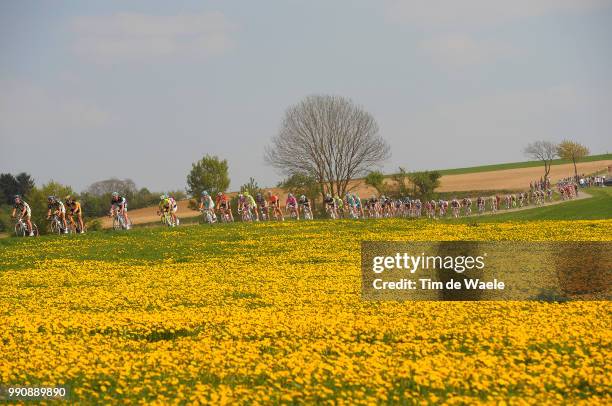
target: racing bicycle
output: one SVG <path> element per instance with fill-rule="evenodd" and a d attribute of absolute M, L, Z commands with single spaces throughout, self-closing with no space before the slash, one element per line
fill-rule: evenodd
<path fill-rule="evenodd" d="M 22 217 L 18 217 L 14 228 L 15 234 L 18 237 L 24 237 L 29 235 L 27 224 L 23 219 Z M 32 230 L 33 236 L 39 236 L 39 231 L 37 225 L 33 222 L 31 222 L 32 226 Z"/>
<path fill-rule="evenodd" d="M 127 230 L 131 228 L 131 221 L 126 221 L 124 216 L 123 213 L 120 213 L 119 210 L 114 210 L 114 212 L 112 216 L 113 218 L 113 229 L 116 230 Z"/>

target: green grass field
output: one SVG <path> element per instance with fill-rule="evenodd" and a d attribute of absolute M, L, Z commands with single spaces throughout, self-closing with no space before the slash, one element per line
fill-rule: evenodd
<path fill-rule="evenodd" d="M 471 167 L 446 169 L 437 170 L 443 175 L 453 175 L 474 173 L 490 171 L 525 168 L 534 167 L 538 167 L 543 165 L 541 161 L 526 161 L 522 162 L 495 164 Z M 612 159 L 612 154 L 601 154 L 597 155 L 593 155 L 586 157 L 579 162 L 591 162 L 603 160 L 608 160 Z M 569 160 L 557 159 L 552 161 L 552 165 L 569 164 L 573 162 Z"/>

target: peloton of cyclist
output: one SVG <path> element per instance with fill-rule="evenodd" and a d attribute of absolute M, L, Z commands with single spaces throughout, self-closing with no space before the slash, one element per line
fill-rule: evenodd
<path fill-rule="evenodd" d="M 131 228 L 127 212 L 127 200 L 124 196 L 120 196 L 118 192 L 112 192 L 111 202 L 110 215 L 112 217 L 115 211 L 124 218 L 127 229 Z"/>
<path fill-rule="evenodd" d="M 51 218 L 52 214 L 58 217 L 63 227 L 63 233 L 66 234 L 68 233 L 66 218 L 66 210 L 64 204 L 55 196 L 48 196 L 47 201 L 48 199 L 48 206 L 47 219 Z"/>
<path fill-rule="evenodd" d="M 71 195 L 67 195 L 65 199 L 65 203 L 66 207 L 69 211 L 69 219 L 71 224 L 78 228 L 80 234 L 84 234 L 84 227 L 82 215 L 82 210 L 80 202 L 76 201 Z M 75 223 L 74 218 L 75 214 L 77 217 L 78 225 Z"/>
<path fill-rule="evenodd" d="M 31 220 L 31 209 L 28 203 L 24 201 L 20 195 L 14 195 L 14 204 L 11 216 L 13 218 L 15 218 L 17 214 L 24 220 L 28 228 L 28 232 L 30 237 L 34 236 Z"/>

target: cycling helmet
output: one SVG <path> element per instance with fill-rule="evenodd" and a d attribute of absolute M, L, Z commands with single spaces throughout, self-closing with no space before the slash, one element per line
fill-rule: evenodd
<path fill-rule="evenodd" d="M 288 193 L 288 197 L 293 197 L 293 194 L 292 193 Z"/>
<path fill-rule="evenodd" d="M 217 195 L 218 196 L 222 196 L 222 192 L 218 192 Z"/>
<path fill-rule="evenodd" d="M 168 197 L 164 194 L 163 194 L 159 196 L 160 200 L 164 200 Z"/>
<path fill-rule="evenodd" d="M 244 191 L 244 195 L 247 196 L 249 196 L 249 191 L 247 190 L 248 191 Z"/>
<path fill-rule="evenodd" d="M 327 193 L 326 196 L 326 198 L 329 198 L 327 199 L 331 198 L 331 194 Z"/>
<path fill-rule="evenodd" d="M 50 195 L 50 196 L 47 197 L 47 200 L 52 202 L 55 201 L 55 196 Z"/>
<path fill-rule="evenodd" d="M 65 198 L 66 201 L 70 201 L 72 200 L 72 196 L 71 195 L 67 195 Z"/>
<path fill-rule="evenodd" d="M 305 195 L 301 195 L 300 198 L 301 201 L 306 200 L 306 196 Z"/>
<path fill-rule="evenodd" d="M 17 199 L 21 200 L 21 196 L 19 195 L 15 195 L 14 198 L 14 200 L 18 200 Z"/>
<path fill-rule="evenodd" d="M 203 196 L 207 196 L 210 194 L 206 191 L 202 191 L 201 195 Z"/>
<path fill-rule="evenodd" d="M 117 192 L 113 192 L 112 195 L 112 197 L 118 197 L 119 195 L 119 193 Z"/>

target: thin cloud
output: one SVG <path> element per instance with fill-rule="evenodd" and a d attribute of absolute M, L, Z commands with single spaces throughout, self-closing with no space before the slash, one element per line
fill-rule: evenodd
<path fill-rule="evenodd" d="M 77 37 L 74 44 L 74 48 L 78 54 L 101 63 L 111 63 L 116 61 L 179 57 L 199 58 L 222 54 L 232 47 L 234 42 L 231 36 L 236 26 L 228 21 L 222 13 L 216 12 L 163 16 L 132 13 L 119 13 L 109 16 L 83 16 L 75 18 L 72 25 L 73 30 Z"/>
<path fill-rule="evenodd" d="M 458 68 L 475 65 L 494 62 L 501 58 L 518 55 L 518 51 L 504 43 L 493 41 L 478 40 L 470 36 L 461 34 L 453 34 L 429 38 L 421 41 L 419 45 L 420 49 L 424 51 L 435 64 L 443 67 L 454 68 Z"/>
<path fill-rule="evenodd" d="M 27 136 L 41 134 L 62 134 L 66 131 L 78 131 L 102 127 L 111 121 L 111 115 L 107 112 L 90 102 L 67 96 L 63 94 L 54 94 L 45 89 L 28 82 L 12 80 L 0 81 L 3 92 L 0 96 L 0 134 L 8 135 L 12 137 Z"/>
<path fill-rule="evenodd" d="M 388 21 L 399 23 L 408 23 L 420 26 L 448 26 L 455 27 L 459 25 L 493 25 L 513 20 L 540 16 L 557 13 L 570 13 L 587 12 L 612 6 L 611 0 L 517 0 L 501 2 L 486 0 L 385 0 L 385 14 Z"/>

